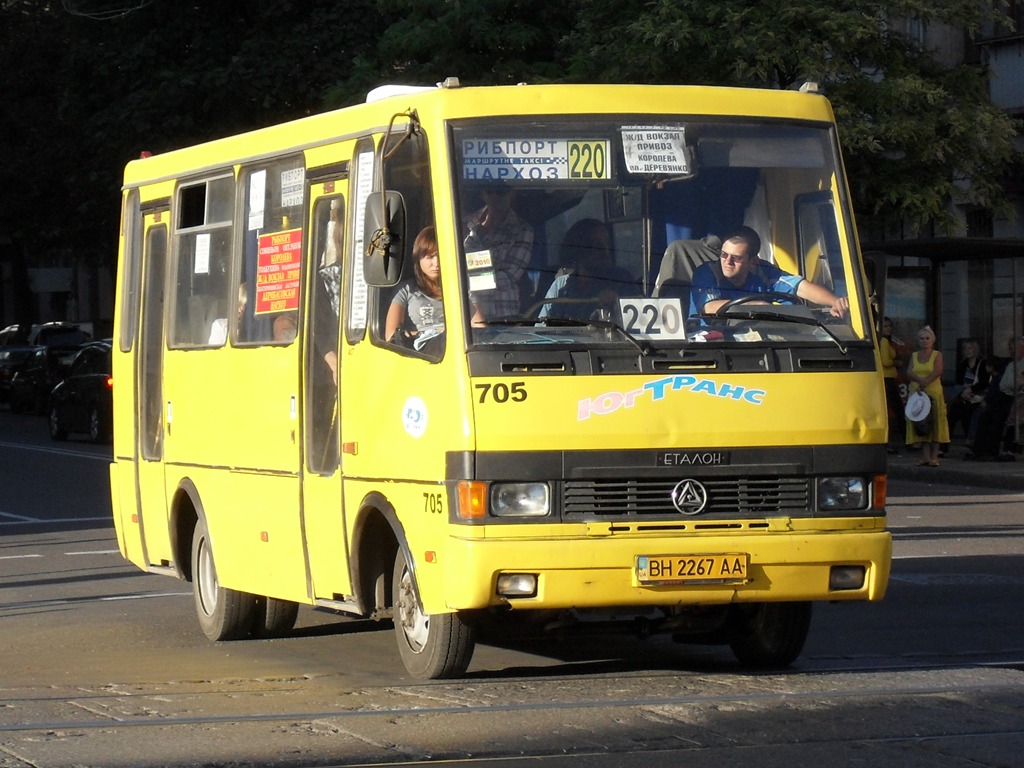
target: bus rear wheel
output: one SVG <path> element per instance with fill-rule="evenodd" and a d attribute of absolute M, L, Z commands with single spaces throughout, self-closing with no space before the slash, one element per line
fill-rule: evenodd
<path fill-rule="evenodd" d="M 296 622 L 299 606 L 296 602 L 261 596 L 256 598 L 256 606 L 253 624 L 253 635 L 259 638 L 277 638 L 285 636 L 293 629 Z"/>
<path fill-rule="evenodd" d="M 213 550 L 205 521 L 201 520 L 195 527 L 192 546 L 192 578 L 194 601 L 199 623 L 205 635 L 212 641 L 243 639 L 251 635 L 256 604 L 255 595 L 223 587 L 219 584 Z"/>
<path fill-rule="evenodd" d="M 433 679 L 459 677 L 464 674 L 470 663 L 475 646 L 475 631 L 458 613 L 438 614 L 425 614 L 419 602 L 414 573 L 409 566 L 403 551 L 400 547 L 396 555 L 393 573 L 392 590 L 395 634 L 403 664 L 412 676 L 422 679 Z"/>
<path fill-rule="evenodd" d="M 736 611 L 729 633 L 729 644 L 736 658 L 746 666 L 763 669 L 777 669 L 789 666 L 801 653 L 809 631 L 811 615 L 811 602 L 785 602 L 735 606 Z"/>

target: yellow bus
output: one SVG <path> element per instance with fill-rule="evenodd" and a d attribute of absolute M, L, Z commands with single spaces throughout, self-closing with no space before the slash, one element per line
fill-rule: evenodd
<path fill-rule="evenodd" d="M 147 571 L 191 581 L 200 626 L 212 641 L 287 634 L 301 605 L 392 622 L 402 659 L 410 675 L 430 679 L 464 674 L 481 633 L 490 628 L 595 628 L 618 622 L 688 642 L 727 644 L 740 662 L 755 667 L 783 667 L 797 658 L 807 636 L 812 601 L 880 600 L 888 582 L 892 540 L 885 526 L 886 410 L 870 302 L 830 105 L 817 93 L 700 87 L 555 85 L 462 88 L 454 77 L 433 88 L 386 86 L 355 106 L 130 162 L 124 175 L 113 367 L 115 410 L 111 482 L 114 520 L 122 555 Z M 730 294 L 711 311 L 694 297 L 740 257 L 730 233 L 754 231 L 760 242 L 745 257 L 754 274 L 784 276 L 756 299 Z M 838 301 L 822 307 L 799 286 L 820 288 Z"/>

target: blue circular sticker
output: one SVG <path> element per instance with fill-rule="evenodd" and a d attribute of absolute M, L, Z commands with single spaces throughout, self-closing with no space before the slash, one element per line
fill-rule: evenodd
<path fill-rule="evenodd" d="M 426 431 L 428 418 L 426 405 L 421 398 L 414 396 L 407 399 L 403 407 L 402 415 L 404 430 L 413 437 L 418 438 L 422 436 Z"/>

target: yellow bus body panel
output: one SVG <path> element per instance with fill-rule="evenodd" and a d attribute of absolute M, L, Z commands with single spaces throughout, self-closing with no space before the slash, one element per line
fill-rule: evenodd
<path fill-rule="evenodd" d="M 473 403 L 479 450 L 536 450 L 540 447 L 564 450 L 586 450 L 606 446 L 621 448 L 727 448 L 731 447 L 863 444 L 884 443 L 887 428 L 879 376 L 875 373 L 758 374 L 710 375 L 689 373 L 658 376 L 536 377 L 521 380 L 528 397 L 521 402 L 496 403 L 491 399 Z M 473 379 L 476 387 L 494 383 L 487 379 Z"/>
<path fill-rule="evenodd" d="M 547 531 L 542 539 L 534 528 L 523 537 L 501 536 L 501 532 L 482 540 L 454 537 L 447 554 L 454 567 L 447 569 L 441 591 L 448 598 L 447 610 L 505 604 L 515 608 L 583 608 L 607 606 L 642 606 L 704 603 L 815 600 L 827 594 L 833 600 L 879 600 L 885 595 L 891 554 L 891 536 L 883 531 L 763 532 L 740 534 L 700 534 L 682 538 L 676 531 L 662 535 L 616 536 L 606 529 L 605 535 Z M 634 565 L 636 555 L 703 555 L 716 553 L 740 553 L 750 555 L 749 582 L 741 585 L 642 586 L 636 580 Z M 537 597 L 503 600 L 494 595 L 497 576 L 504 573 L 538 574 Z M 863 565 L 867 571 L 863 589 L 829 592 L 829 571 L 834 564 Z M 432 565 L 421 567 L 418 577 L 425 583 Z"/>

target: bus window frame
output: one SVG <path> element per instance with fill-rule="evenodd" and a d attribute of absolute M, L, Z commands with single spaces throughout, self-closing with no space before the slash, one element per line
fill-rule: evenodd
<path fill-rule="evenodd" d="M 306 468 L 311 472 L 324 475 L 333 475 L 340 468 L 340 448 L 338 426 L 339 390 L 341 357 L 339 348 L 341 305 L 344 294 L 344 257 L 347 232 L 342 231 L 337 256 L 339 271 L 338 319 L 334 325 L 335 334 L 333 349 L 336 356 L 335 381 L 317 380 L 315 370 L 318 365 L 326 365 L 317 346 L 317 334 L 322 332 L 318 318 L 318 302 L 331 298 L 326 293 L 320 298 L 321 270 L 330 265 L 321 263 L 323 257 L 316 254 L 325 254 L 329 239 L 330 208 L 335 200 L 341 200 L 342 214 L 337 220 L 344 229 L 348 220 L 347 186 L 339 183 L 333 192 L 325 192 L 312 201 L 311 184 L 307 177 L 307 191 L 309 226 L 309 248 L 305 254 L 310 265 L 306 278 L 306 316 L 308 329 L 306 359 L 304 424 Z M 333 410 L 331 424 L 325 436 L 318 432 L 318 419 L 322 414 L 317 414 L 313 406 L 319 385 L 333 391 Z M 326 205 L 326 225 L 322 231 L 316 218 Z M 348 172 L 347 168 L 338 175 L 338 181 L 345 181 Z M 321 448 L 320 461 L 316 459 L 314 448 Z M 317 441 L 317 436 L 325 438 L 320 445 Z"/>
<path fill-rule="evenodd" d="M 257 297 L 255 289 L 258 276 L 258 238 L 266 227 L 250 228 L 250 200 L 253 173 L 263 171 L 269 181 L 273 172 L 279 177 L 282 170 L 295 170 L 301 168 L 303 175 L 303 200 L 296 217 L 304 241 L 308 238 L 309 192 L 308 172 L 304 154 L 300 152 L 289 152 L 284 154 L 265 157 L 238 167 L 236 184 L 237 202 L 236 220 L 241 230 L 235 233 L 235 243 L 229 287 L 246 285 L 246 302 L 243 310 L 244 324 L 240 323 L 237 311 L 230 311 L 239 299 L 230 291 L 228 298 L 228 333 L 232 346 L 244 348 L 267 346 L 289 346 L 301 335 L 303 320 L 304 285 L 305 277 L 301 272 L 306 266 L 305 241 L 301 250 L 297 305 L 295 309 L 257 315 L 255 310 Z M 273 320 L 289 312 L 294 313 L 296 320 L 295 335 L 290 339 L 274 340 L 273 335 Z M 250 235 L 254 231 L 256 236 L 252 268 L 257 271 L 252 274 L 252 280 L 245 278 L 250 254 L 247 249 Z M 256 329 L 267 325 L 267 334 L 257 336 Z M 257 325 L 257 320 L 265 314 L 270 322 Z M 265 206 L 260 213 L 265 217 L 270 213 Z M 248 328 L 246 337 L 242 338 L 242 328 Z M 268 180 L 267 187 L 274 189 Z M 273 232 L 287 231 L 281 228 Z M 286 206 L 277 206 L 278 211 Z"/>
<path fill-rule="evenodd" d="M 206 233 L 213 234 L 226 228 L 229 232 L 227 239 L 227 266 L 228 286 L 237 247 L 235 227 L 235 210 L 238 194 L 238 178 L 233 168 L 221 168 L 200 176 L 181 179 L 174 190 L 172 212 L 170 267 L 168 274 L 170 285 L 169 297 L 164 335 L 167 348 L 171 350 L 207 348 L 218 346 L 209 344 L 209 339 L 198 341 L 194 338 L 194 329 L 189 330 L 189 341 L 181 341 L 181 291 L 182 242 L 185 237 Z M 226 220 L 212 219 L 210 185 L 229 178 L 232 186 L 231 205 L 232 215 Z M 182 199 L 185 190 L 205 186 L 204 219 L 203 224 L 182 226 L 182 217 L 186 213 Z M 192 275 L 195 267 L 195 248 L 193 239 L 190 252 Z M 218 299 L 215 291 L 208 294 L 189 293 L 188 298 L 206 295 L 213 297 L 215 303 Z M 199 325 L 191 316 L 191 307 L 185 311 L 189 318 L 188 323 Z M 214 303 L 213 318 L 208 318 L 207 328 L 218 314 Z"/>
<path fill-rule="evenodd" d="M 344 259 L 347 263 L 343 268 L 343 290 L 345 313 L 345 339 L 348 344 L 354 346 L 365 340 L 370 314 L 370 290 L 362 275 L 363 253 L 365 249 L 366 236 L 362 212 L 376 184 L 377 156 L 374 136 L 366 136 L 358 140 L 353 150 L 349 180 L 348 231 L 351 235 Z"/>
<path fill-rule="evenodd" d="M 119 347 L 121 352 L 132 352 L 137 331 L 137 313 L 141 271 L 144 223 L 138 188 L 131 188 L 123 197 L 122 228 L 123 246 L 125 255 L 121 277 L 122 283 L 126 288 L 120 307 Z"/>

